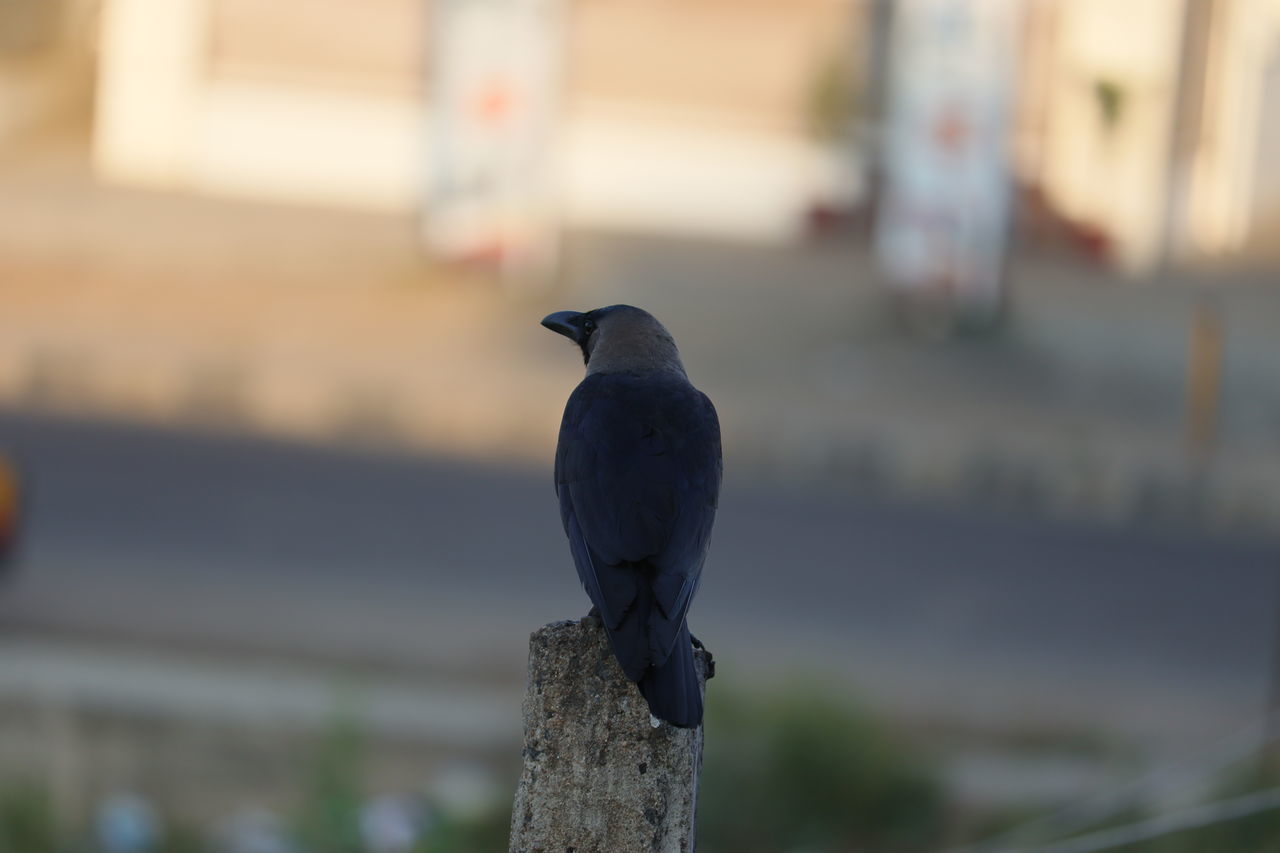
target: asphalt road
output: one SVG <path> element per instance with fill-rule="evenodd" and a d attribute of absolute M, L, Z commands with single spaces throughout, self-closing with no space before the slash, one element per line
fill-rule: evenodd
<path fill-rule="evenodd" d="M 159 650 L 187 647 L 402 668 L 479 681 L 520 678 L 528 631 L 550 620 L 578 616 L 587 608 L 569 559 L 547 470 L 521 470 L 472 462 L 8 414 L 0 415 L 0 447 L 17 454 L 31 481 L 29 514 L 21 560 L 0 591 L 0 631 L 13 636 L 55 636 Z M 925 508 L 737 483 L 729 458 L 727 487 L 692 627 L 717 655 L 724 682 L 747 686 L 805 677 L 825 680 L 904 713 L 999 726 L 1103 727 L 1181 738 L 1211 737 L 1259 715 L 1265 698 L 1280 587 L 1280 544 L 1216 539 L 1191 531 L 1085 526 L 960 509 Z"/>

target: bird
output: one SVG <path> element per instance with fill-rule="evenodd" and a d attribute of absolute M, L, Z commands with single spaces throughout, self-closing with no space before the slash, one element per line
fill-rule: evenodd
<path fill-rule="evenodd" d="M 584 312 L 562 311 L 545 316 L 541 325 L 572 340 L 581 351 L 587 373 L 568 398 L 560 426 L 554 470 L 561 517 L 576 570 L 626 677 L 637 684 L 654 717 L 681 728 L 697 728 L 703 718 L 703 701 L 693 655 L 694 640 L 687 624 L 688 611 L 699 586 L 718 504 L 723 471 L 719 417 L 710 399 L 690 383 L 672 335 L 654 316 L 637 307 L 619 304 Z"/>

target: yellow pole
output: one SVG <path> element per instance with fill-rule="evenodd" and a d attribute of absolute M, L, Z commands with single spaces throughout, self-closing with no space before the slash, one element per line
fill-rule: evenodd
<path fill-rule="evenodd" d="M 1223 354 L 1223 329 L 1216 306 L 1205 300 L 1197 305 L 1191 323 L 1186 384 L 1186 416 L 1188 441 L 1191 452 L 1197 459 L 1206 460 L 1211 454 L 1216 438 Z"/>
<path fill-rule="evenodd" d="M 9 554 L 17 537 L 20 512 L 20 491 L 18 474 L 15 466 L 4 456 L 0 454 L 0 566 Z"/>

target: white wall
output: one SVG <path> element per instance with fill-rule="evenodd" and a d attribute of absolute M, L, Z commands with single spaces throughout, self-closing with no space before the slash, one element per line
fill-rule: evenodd
<path fill-rule="evenodd" d="M 1168 194 L 1167 180 L 1181 46 L 1184 0 L 1066 0 L 1057 4 L 1058 17 L 1054 60 L 1045 89 L 1048 100 L 1043 129 L 1042 185 L 1053 203 L 1072 219 L 1100 226 L 1115 238 L 1121 264 L 1134 271 L 1148 266 L 1158 259 Z M 1123 94 L 1120 118 L 1110 129 L 1101 119 L 1095 86 L 1103 80 L 1117 85 Z"/>
<path fill-rule="evenodd" d="M 208 193 L 399 212 L 416 212 L 429 178 L 429 115 L 422 95 L 312 85 L 267 77 L 212 75 L 208 68 L 208 0 L 105 0 L 95 153 L 97 172 L 107 180 Z M 597 102 L 578 103 L 563 122 L 560 158 L 566 220 L 573 225 L 690 233 L 756 240 L 790 240 L 807 205 L 816 199 L 852 193 L 848 168 L 793 130 L 741 126 L 709 116 L 639 112 Z"/>

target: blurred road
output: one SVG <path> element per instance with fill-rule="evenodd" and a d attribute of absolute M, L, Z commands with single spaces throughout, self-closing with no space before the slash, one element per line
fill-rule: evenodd
<path fill-rule="evenodd" d="M 454 461 L 6 414 L 0 417 L 0 446 L 18 453 L 34 485 L 23 560 L 0 594 L 0 629 L 11 637 L 48 637 L 159 648 L 197 648 L 428 672 L 459 682 L 512 683 L 522 675 L 527 632 L 550 620 L 578 616 L 587 608 L 568 559 L 548 473 Z M 1106 728 L 1182 739 L 1211 736 L 1255 716 L 1262 706 L 1276 609 L 1280 548 L 1273 544 L 1219 541 L 1200 534 L 1068 525 L 1015 517 L 859 502 L 850 498 L 737 487 L 730 479 L 693 624 L 717 655 L 723 680 L 746 686 L 805 673 L 837 681 L 883 706 L 918 717 L 1031 727 Z"/>

